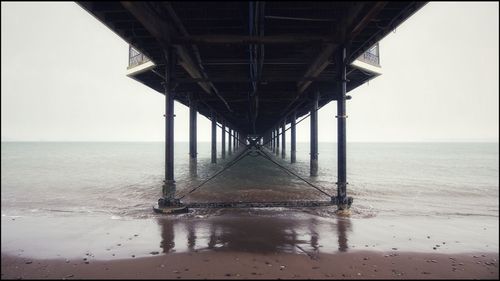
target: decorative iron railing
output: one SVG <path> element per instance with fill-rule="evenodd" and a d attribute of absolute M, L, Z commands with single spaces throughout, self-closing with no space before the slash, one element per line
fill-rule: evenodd
<path fill-rule="evenodd" d="M 379 44 L 377 43 L 369 49 L 359 57 L 356 59 L 375 66 L 380 66 L 379 48 Z"/>
<path fill-rule="evenodd" d="M 146 62 L 150 61 L 150 59 L 135 49 L 130 45 L 129 46 L 129 61 L 128 68 L 131 68 L 137 66 Z"/>

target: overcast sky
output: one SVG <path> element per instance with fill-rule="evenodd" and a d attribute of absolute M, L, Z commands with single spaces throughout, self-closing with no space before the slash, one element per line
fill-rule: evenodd
<path fill-rule="evenodd" d="M 1 2 L 1 140 L 50 141 L 162 141 L 164 137 L 164 96 L 125 76 L 128 59 L 128 44 L 75 3 L 11 3 Z M 347 139 L 353 141 L 498 141 L 499 125 L 499 3 L 439 3 L 429 3 L 380 42 L 381 63 L 384 74 L 351 92 L 352 100 L 348 101 Z M 336 103 L 332 102 L 319 111 L 319 141 L 336 141 Z M 188 109 L 176 102 L 175 141 L 188 141 Z M 198 115 L 198 141 L 210 141 L 209 120 Z M 309 141 L 309 119 L 298 125 L 298 141 Z"/>

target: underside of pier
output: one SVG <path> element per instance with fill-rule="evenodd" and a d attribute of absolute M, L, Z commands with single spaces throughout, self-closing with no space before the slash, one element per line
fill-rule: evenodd
<path fill-rule="evenodd" d="M 222 126 L 222 158 L 226 157 L 226 134 L 228 145 L 228 156 L 242 146 L 253 150 L 268 147 L 270 152 L 278 153 L 281 139 L 281 158 L 290 155 L 291 163 L 295 162 L 295 125 L 298 118 L 311 114 L 311 176 L 317 175 L 317 110 L 331 101 L 337 100 L 338 157 L 337 194 L 330 199 L 343 210 L 351 203 L 346 194 L 346 100 L 351 99 L 347 93 L 380 74 L 378 42 L 423 6 L 426 2 L 349 2 L 325 1 L 273 2 L 261 1 L 193 2 L 189 1 L 157 2 L 82 2 L 78 4 L 130 44 L 129 71 L 130 77 L 165 95 L 165 115 L 166 137 L 164 204 L 180 204 L 175 197 L 175 184 L 173 172 L 173 99 L 191 108 L 190 143 L 190 157 L 196 160 L 196 112 L 212 120 L 212 164 L 217 162 L 214 142 L 217 126 Z M 286 154 L 284 130 L 291 128 L 291 141 L 290 154 Z M 271 157 L 264 151 L 260 151 L 264 158 Z"/>

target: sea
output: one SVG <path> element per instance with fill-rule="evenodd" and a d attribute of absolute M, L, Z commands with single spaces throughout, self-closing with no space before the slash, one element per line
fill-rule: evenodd
<path fill-rule="evenodd" d="M 337 218 L 334 207 L 320 208 L 244 210 L 193 210 L 174 219 L 153 213 L 152 207 L 160 197 L 164 178 L 164 144 L 160 142 L 1 142 L 1 184 L 2 252 L 45 257 L 75 254 L 75 248 L 82 252 L 91 251 L 101 257 L 110 257 L 104 237 L 131 241 L 140 235 L 149 238 L 113 256 L 123 257 L 133 251 L 139 256 L 161 247 L 163 252 L 189 250 L 189 229 L 198 227 L 201 231 L 195 237 L 220 248 L 236 245 L 244 249 L 283 248 L 319 249 L 318 244 L 325 244 L 321 251 L 361 248 L 388 250 L 398 248 L 415 251 L 498 251 L 499 183 L 499 143 L 347 143 L 347 194 L 354 198 L 349 219 Z M 221 170 L 243 150 L 227 152 L 223 160 L 219 142 L 217 164 L 210 162 L 210 142 L 198 142 L 198 157 L 196 162 L 189 159 L 187 142 L 176 142 L 174 160 L 176 192 L 186 202 L 247 202 L 325 200 L 330 198 L 260 155 L 248 155 L 192 193 L 186 193 Z M 336 195 L 337 167 L 337 143 L 319 142 L 319 175 L 309 177 L 309 143 L 297 143 L 297 162 L 291 165 L 289 149 L 285 158 L 275 155 L 276 162 L 331 195 Z M 271 237 L 281 241 L 272 247 L 266 239 L 244 243 L 239 240 L 244 235 Z M 173 246 L 165 248 L 165 223 L 168 228 L 180 225 L 178 230 L 170 229 L 166 233 L 178 233 Z M 209 235 L 228 237 L 227 233 L 240 233 L 232 238 L 242 243 L 212 242 Z M 350 233 L 349 244 L 339 243 L 342 229 Z M 314 235 L 324 237 L 314 246 L 310 241 Z M 294 232 L 294 240 L 287 239 Z M 220 232 L 211 232 L 214 226 Z"/>

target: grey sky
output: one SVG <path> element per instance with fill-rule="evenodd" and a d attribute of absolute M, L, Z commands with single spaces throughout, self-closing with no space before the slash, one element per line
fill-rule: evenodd
<path fill-rule="evenodd" d="M 164 137 L 164 96 L 125 76 L 128 53 L 128 44 L 75 3 L 11 3 L 1 2 L 1 60 L 1 110 L 2 140 L 161 141 Z M 351 92 L 353 99 L 348 102 L 347 141 L 464 141 L 479 140 L 498 141 L 499 95 L 499 36 L 499 3 L 429 3 L 380 42 L 383 75 Z M 332 102 L 319 111 L 319 141 L 336 141 L 336 103 Z M 175 141 L 188 141 L 188 109 L 176 102 Z M 198 115 L 198 141 L 210 141 L 209 120 Z M 309 123 L 307 119 L 298 126 L 298 141 L 309 141 Z"/>

